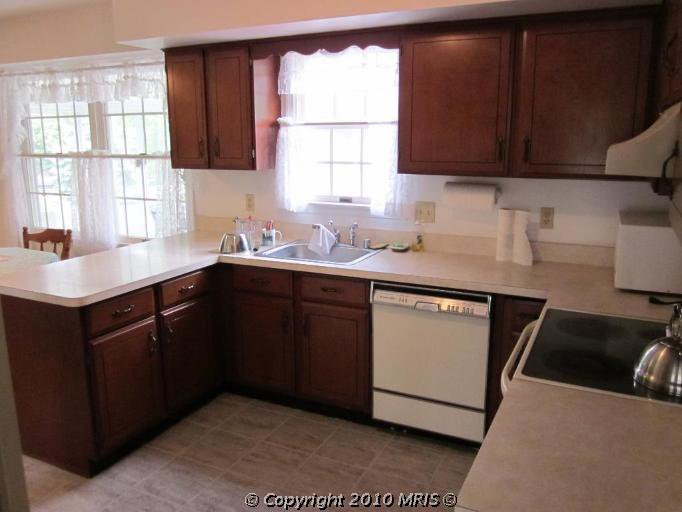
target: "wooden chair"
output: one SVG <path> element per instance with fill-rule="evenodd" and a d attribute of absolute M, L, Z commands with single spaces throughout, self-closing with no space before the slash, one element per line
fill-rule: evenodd
<path fill-rule="evenodd" d="M 52 243 L 53 245 L 52 252 L 59 255 L 61 260 L 68 260 L 72 242 L 72 230 L 49 229 L 36 233 L 28 233 L 28 227 L 23 227 L 23 240 L 24 248 L 29 249 L 29 242 L 35 242 L 40 244 L 40 250 L 43 251 L 45 243 Z M 58 243 L 62 245 L 61 253 L 58 253 L 57 248 Z"/>

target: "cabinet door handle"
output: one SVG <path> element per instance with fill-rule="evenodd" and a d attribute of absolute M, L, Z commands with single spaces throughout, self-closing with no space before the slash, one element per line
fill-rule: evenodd
<path fill-rule="evenodd" d="M 159 344 L 157 336 L 152 332 L 150 332 L 149 335 L 149 351 L 151 355 L 155 354 L 158 350 L 158 346 Z"/>
<path fill-rule="evenodd" d="M 220 141 L 218 137 L 215 137 L 214 142 L 214 155 L 215 157 L 219 157 L 220 155 Z"/>
<path fill-rule="evenodd" d="M 308 315 L 305 315 L 303 321 L 303 333 L 306 338 L 309 336 L 309 322 Z"/>
<path fill-rule="evenodd" d="M 504 138 L 500 136 L 497 140 L 497 159 L 500 163 L 504 160 L 505 152 L 505 140 Z"/>
<path fill-rule="evenodd" d="M 282 314 L 282 319 L 281 323 L 282 329 L 283 334 L 288 334 L 289 330 L 289 316 L 288 312 L 284 311 Z"/>
<path fill-rule="evenodd" d="M 337 288 L 331 287 L 321 287 L 321 290 L 326 293 L 339 293 L 339 291 Z"/>
<path fill-rule="evenodd" d="M 170 325 L 167 324 L 165 325 L 167 333 L 166 345 L 170 345 L 172 342 L 172 338 L 174 334 L 174 331 Z"/>
<path fill-rule="evenodd" d="M 120 318 L 120 317 L 130 313 L 135 309 L 135 305 L 133 304 L 129 304 L 124 307 L 120 309 L 117 309 L 112 312 L 112 317 L 115 318 Z"/>
<path fill-rule="evenodd" d="M 526 136 L 523 140 L 524 146 L 523 157 L 523 161 L 525 162 L 529 162 L 530 158 L 531 145 L 531 141 L 530 137 Z"/>
<path fill-rule="evenodd" d="M 198 142 L 199 157 L 202 159 L 204 158 L 205 154 L 204 143 L 204 139 L 202 138 L 200 138 Z"/>
<path fill-rule="evenodd" d="M 195 283 L 191 283 L 193 284 L 183 286 L 178 289 L 178 293 L 182 295 L 183 295 L 195 289 L 196 285 Z"/>

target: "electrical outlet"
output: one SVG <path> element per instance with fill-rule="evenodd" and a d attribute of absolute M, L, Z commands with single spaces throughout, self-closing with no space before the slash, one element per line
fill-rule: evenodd
<path fill-rule="evenodd" d="M 435 202 L 415 202 L 415 221 L 422 223 L 435 223 L 435 212 L 436 206 Z"/>
<path fill-rule="evenodd" d="M 553 229 L 554 225 L 554 207 L 542 207 L 540 210 L 540 228 L 545 229 Z"/>
<path fill-rule="evenodd" d="M 251 213 L 255 212 L 255 194 L 250 193 L 245 195 L 245 205 L 246 211 Z"/>

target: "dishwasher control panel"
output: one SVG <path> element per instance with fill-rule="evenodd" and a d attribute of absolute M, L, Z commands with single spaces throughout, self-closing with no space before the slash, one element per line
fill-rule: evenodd
<path fill-rule="evenodd" d="M 431 293 L 413 293 L 412 288 L 404 287 L 390 287 L 384 288 L 378 285 L 373 287 L 371 299 L 372 303 L 398 306 L 437 313 L 444 313 L 485 318 L 490 318 L 490 296 L 471 295 L 442 290 L 435 290 Z M 428 289 L 418 289 L 419 291 L 428 292 Z"/>

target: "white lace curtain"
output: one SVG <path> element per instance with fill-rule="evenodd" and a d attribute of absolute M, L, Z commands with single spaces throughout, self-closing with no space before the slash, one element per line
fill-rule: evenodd
<path fill-rule="evenodd" d="M 96 102 L 123 101 L 135 97 L 166 100 L 166 84 L 164 67 L 161 62 L 134 62 L 75 70 L 56 70 L 22 73 L 11 76 L 0 76 L 0 200 L 0 241 L 0 245 L 14 245 L 18 240 L 22 225 L 29 225 L 28 209 L 17 156 L 28 136 L 21 121 L 27 117 L 26 107 L 31 103 L 52 103 L 74 101 L 92 103 Z M 100 152 L 76 155 L 73 182 L 75 253 L 83 254 L 116 246 L 118 233 L 113 172 L 110 159 L 102 158 L 107 155 Z M 157 237 L 174 234 L 191 226 L 191 210 L 185 201 L 179 205 L 180 194 L 176 193 L 179 186 L 188 186 L 182 175 L 171 169 L 169 157 L 154 163 L 162 173 L 161 222 L 157 229 Z M 177 213 L 184 214 L 185 220 L 176 218 Z M 191 197 L 191 191 L 186 190 L 186 196 Z"/>
<path fill-rule="evenodd" d="M 397 174 L 398 66 L 398 51 L 372 46 L 365 49 L 353 46 L 337 53 L 321 50 L 311 55 L 289 52 L 281 58 L 278 82 L 278 91 L 282 100 L 282 114 L 278 136 L 276 158 L 277 192 L 279 206 L 293 212 L 304 211 L 314 198 L 313 190 L 308 185 L 315 182 L 314 169 L 310 151 L 306 148 L 306 123 L 331 123 L 349 121 L 371 124 L 365 129 L 368 140 L 382 140 L 381 146 L 370 145 L 367 155 L 372 163 L 371 172 L 368 176 L 372 215 L 380 216 L 401 217 L 407 189 L 405 179 Z M 361 113 L 327 109 L 322 97 L 338 94 L 355 97 L 366 105 Z"/>

